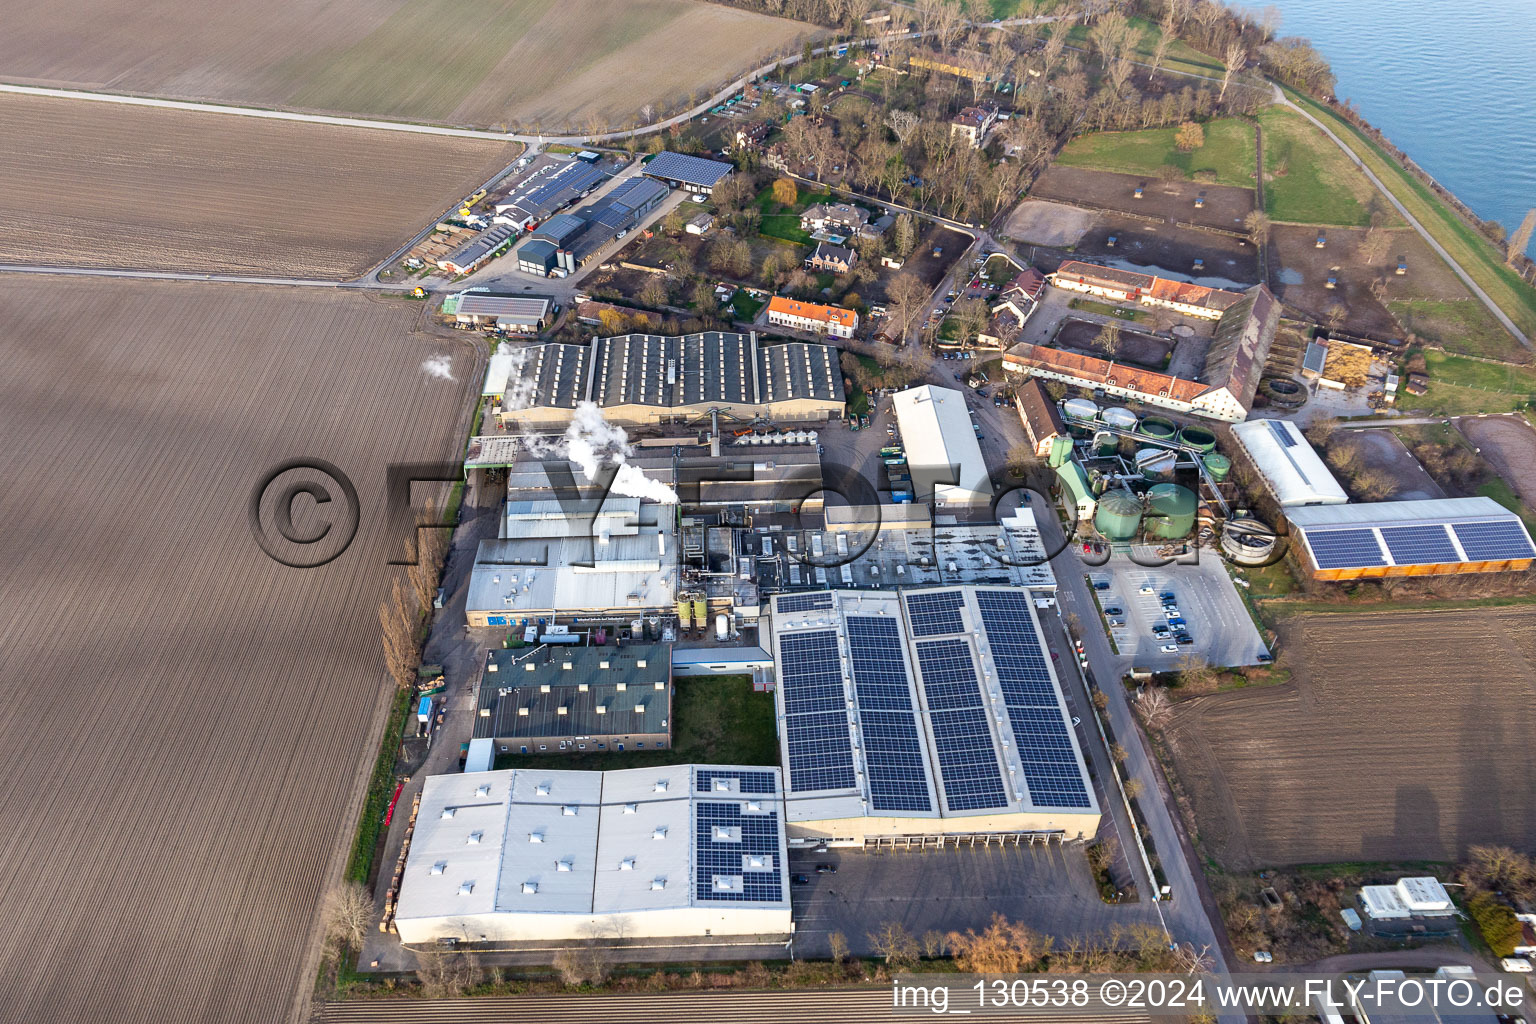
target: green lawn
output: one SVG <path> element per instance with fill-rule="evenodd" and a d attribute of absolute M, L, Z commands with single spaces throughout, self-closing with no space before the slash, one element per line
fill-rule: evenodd
<path fill-rule="evenodd" d="M 738 289 L 727 304 L 734 318 L 739 321 L 748 322 L 753 320 L 767 301 L 755 299 L 744 290 Z"/>
<path fill-rule="evenodd" d="M 538 767 L 578 770 L 606 770 L 691 763 L 773 765 L 779 762 L 772 694 L 753 692 L 750 675 L 674 678 L 673 744 L 670 749 L 596 752 L 546 755 L 500 754 L 495 759 L 495 769 Z"/>
<path fill-rule="evenodd" d="M 1497 321 L 1479 299 L 1469 298 L 1456 300 L 1409 299 L 1387 301 L 1387 307 L 1406 330 L 1453 351 L 1497 359 L 1520 360 L 1529 358 L 1529 352 Z"/>
<path fill-rule="evenodd" d="M 1069 308 L 1109 316 L 1138 323 L 1147 322 L 1152 322 L 1155 318 L 1151 313 L 1139 310 L 1131 310 L 1090 299 L 1074 298 L 1069 301 Z"/>
<path fill-rule="evenodd" d="M 1208 76 L 1221 76 L 1225 66 L 1215 58 L 1202 53 L 1181 40 L 1176 39 L 1170 44 L 1161 66 L 1166 70 Z M 1143 18 L 1133 17 L 1128 20 L 1142 34 L 1132 47 L 1135 59 L 1150 64 L 1160 31 L 1154 23 Z M 1087 27 L 1075 22 L 1067 35 L 1069 45 L 1091 49 Z M 1088 58 L 1096 64 L 1099 58 L 1096 53 Z M 1049 27 L 1043 29 L 1042 35 L 1049 35 Z"/>
<path fill-rule="evenodd" d="M 1166 128 L 1124 132 L 1101 132 L 1075 138 L 1063 149 L 1057 161 L 1061 164 L 1122 173 L 1154 176 L 1162 166 L 1174 166 L 1187 178 L 1201 171 L 1214 172 L 1216 183 L 1250 188 L 1254 186 L 1256 158 L 1253 125 L 1228 117 L 1205 124 L 1206 142 L 1202 147 L 1190 153 L 1179 152 L 1174 143 L 1177 128 Z"/>
<path fill-rule="evenodd" d="M 1425 355 L 1430 383 L 1427 393 L 1421 396 L 1402 394 L 1399 403 L 1401 409 L 1445 416 L 1470 414 L 1479 412 L 1498 413 L 1515 411 L 1536 399 L 1536 368 L 1488 363 L 1427 349 Z"/>
<path fill-rule="evenodd" d="M 1324 134 L 1293 111 L 1279 107 L 1269 107 L 1258 115 L 1263 133 L 1266 211 L 1274 220 L 1310 224 L 1353 226 L 1368 226 L 1374 188 L 1353 163 Z"/>
<path fill-rule="evenodd" d="M 813 244 L 810 234 L 800 227 L 799 214 L 811 205 L 830 202 L 834 199 L 830 192 L 812 193 L 801 187 L 796 202 L 792 207 L 774 201 L 771 183 L 758 194 L 755 203 L 762 215 L 759 231 L 761 235 L 803 245 Z"/>
<path fill-rule="evenodd" d="M 1305 97 L 1287 90 L 1288 97 L 1328 125 L 1364 162 L 1491 298 L 1528 335 L 1536 335 L 1536 289 L 1520 280 L 1514 272 L 1504 265 L 1502 252 L 1453 213 L 1424 185 L 1409 174 L 1374 143 L 1327 109 Z"/>

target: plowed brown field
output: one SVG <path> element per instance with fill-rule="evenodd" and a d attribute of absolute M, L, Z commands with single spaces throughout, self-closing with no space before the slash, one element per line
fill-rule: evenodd
<path fill-rule="evenodd" d="M 1192 800 L 1202 843 L 1227 867 L 1236 870 L 1293 863 L 1371 860 L 1454 860 L 1472 844 L 1495 843 L 1530 849 L 1536 844 L 1536 618 L 1528 606 L 1508 609 L 1304 615 L 1282 624 L 1282 644 L 1295 669 L 1292 682 L 1281 687 L 1225 693 L 1181 703 L 1167 732 L 1179 778 Z"/>
<path fill-rule="evenodd" d="M 0 720 L 0 921 L 0 1020 L 161 1024 L 268 1024 L 293 1017 L 296 999 L 316 977 L 309 940 L 324 879 L 341 871 L 370 754 L 368 736 L 388 698 L 375 617 L 401 543 L 385 536 L 385 464 L 456 456 L 480 362 L 463 341 L 410 333 L 420 308 L 402 301 L 315 290 L 12 276 L 0 296 L 0 437 L 0 657 L 8 696 Z M 275 564 L 256 546 L 247 519 L 247 501 L 262 474 L 285 459 L 310 456 L 329 460 L 356 482 L 362 521 L 352 546 L 328 565 L 304 571 Z M 423 361 L 444 359 L 453 381 L 425 371 Z"/>
<path fill-rule="evenodd" d="M 0 94 L 0 120 L 7 140 L 0 148 L 0 261 L 338 278 L 355 276 L 382 259 L 512 160 L 518 150 L 509 144 L 70 100 Z"/>

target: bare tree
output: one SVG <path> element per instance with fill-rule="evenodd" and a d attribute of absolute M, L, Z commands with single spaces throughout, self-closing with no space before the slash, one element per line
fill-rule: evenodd
<path fill-rule="evenodd" d="M 1148 727 L 1155 729 L 1160 728 L 1167 723 L 1172 713 L 1172 703 L 1163 687 L 1153 686 L 1146 689 L 1141 697 L 1136 703 L 1136 707 Z"/>
<path fill-rule="evenodd" d="M 1507 248 L 1507 265 L 1513 268 L 1519 258 L 1524 255 L 1533 235 L 1536 231 L 1536 207 L 1527 212 L 1521 223 L 1514 233 L 1510 236 Z"/>
<path fill-rule="evenodd" d="M 891 303 L 893 316 L 901 321 L 903 338 L 908 333 L 914 320 L 919 316 L 927 299 L 929 289 L 922 281 L 912 274 L 903 273 L 896 276 L 887 288 L 887 294 Z"/>
<path fill-rule="evenodd" d="M 929 959 L 935 959 L 945 956 L 948 950 L 948 937 L 943 933 L 936 930 L 928 930 L 923 935 L 921 941 L 923 955 Z"/>
<path fill-rule="evenodd" d="M 891 110 L 887 116 L 885 123 L 897 137 L 899 143 L 905 146 L 921 124 L 921 118 L 914 112 L 903 110 Z"/>
<path fill-rule="evenodd" d="M 868 933 L 867 937 L 873 951 L 892 967 L 907 967 L 915 963 L 918 956 L 918 943 L 899 921 L 886 921 L 875 931 Z"/>
<path fill-rule="evenodd" d="M 1160 67 L 1176 35 L 1176 30 L 1173 5 L 1169 4 L 1165 9 L 1158 31 L 1158 35 L 1154 43 L 1151 66 L 1148 75 L 1149 82 Z"/>
<path fill-rule="evenodd" d="M 1107 359 L 1114 361 L 1118 356 L 1122 343 L 1122 333 L 1120 325 L 1112 320 L 1103 324 L 1096 338 L 1096 342 L 1103 350 Z"/>
<path fill-rule="evenodd" d="M 418 609 L 430 608 L 441 576 L 441 571 L 447 548 L 446 528 L 438 525 L 441 520 L 434 502 L 429 499 L 426 503 L 423 512 L 423 522 L 416 530 L 417 555 L 415 563 L 407 568 Z"/>
<path fill-rule="evenodd" d="M 834 963 L 841 963 L 847 960 L 849 953 L 849 946 L 846 938 L 841 931 L 834 931 L 829 936 L 829 943 L 831 958 Z"/>
<path fill-rule="evenodd" d="M 387 671 L 399 689 L 406 689 L 413 684 L 419 660 L 419 651 L 417 646 L 415 616 L 409 606 L 405 591 L 398 578 L 393 581 L 390 599 L 379 607 L 381 638 Z"/>
<path fill-rule="evenodd" d="M 328 893 L 325 906 L 325 914 L 327 937 L 355 952 L 361 951 L 365 937 L 374 924 L 374 907 L 372 897 L 367 887 L 357 882 L 349 881 L 343 883 Z"/>
<path fill-rule="evenodd" d="M 1235 74 L 1245 66 L 1249 55 L 1241 42 L 1233 42 L 1227 49 L 1225 55 L 1225 67 L 1217 100 L 1218 104 L 1223 101 L 1227 90 Z"/>
<path fill-rule="evenodd" d="M 1255 209 L 1245 217 L 1244 224 L 1251 238 L 1256 244 L 1261 243 L 1266 235 L 1271 222 L 1269 217 L 1264 211 Z"/>
<path fill-rule="evenodd" d="M 1177 667 L 1181 687 L 1188 693 L 1207 693 L 1215 691 L 1218 684 L 1218 674 L 1205 658 L 1197 654 L 1190 653 L 1180 658 Z"/>

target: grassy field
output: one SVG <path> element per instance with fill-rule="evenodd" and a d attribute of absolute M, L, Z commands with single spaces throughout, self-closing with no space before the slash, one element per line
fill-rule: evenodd
<path fill-rule="evenodd" d="M 1522 282 L 1514 272 L 1504 265 L 1502 252 L 1453 213 L 1425 186 L 1409 174 L 1373 142 L 1324 107 L 1287 90 L 1290 98 L 1331 128 L 1388 187 L 1396 197 L 1510 318 L 1529 336 L 1536 335 L 1536 288 Z"/>
<path fill-rule="evenodd" d="M 0 154 L 0 218 L 7 226 L 0 240 L 0 261 L 340 278 L 354 276 L 380 260 L 517 156 L 515 144 L 399 134 L 72 100 L 3 95 L 0 105 L 9 143 Z"/>
<path fill-rule="evenodd" d="M 65 0 L 15 11 L 0 45 L 0 71 L 5 77 L 147 94 L 451 123 L 582 129 L 590 119 L 614 126 L 628 125 L 647 104 L 661 109 L 720 85 L 821 31 L 809 25 L 697 0 L 436 0 L 349 0 L 321 5 L 186 4 L 173 10 L 118 0 Z M 80 25 L 107 25 L 112 29 L 82 38 Z"/>
<path fill-rule="evenodd" d="M 814 244 L 809 232 L 800 227 L 800 213 L 814 204 L 833 202 L 831 192 L 813 193 L 801 186 L 795 203 L 787 206 L 774 200 L 771 182 L 758 194 L 755 203 L 762 215 L 758 233 L 767 237 L 803 245 Z"/>
<path fill-rule="evenodd" d="M 1220 76 L 1225 68 L 1218 60 L 1200 52 L 1181 40 L 1176 39 L 1170 44 L 1161 66 L 1170 71 L 1209 76 Z M 1133 44 L 1134 58 L 1149 64 L 1153 58 L 1155 46 L 1160 33 L 1157 25 L 1143 18 L 1131 17 L 1129 23 L 1141 33 Z M 1074 23 L 1067 37 L 1070 45 L 1091 49 L 1087 26 Z M 1042 35 L 1049 35 L 1050 30 L 1048 26 L 1042 28 Z"/>
<path fill-rule="evenodd" d="M 688 763 L 775 765 L 779 760 L 772 694 L 754 692 L 749 675 L 710 677 L 680 677 L 674 679 L 673 718 L 673 744 L 671 749 L 564 753 L 554 758 L 545 755 L 498 754 L 495 769 L 553 765 L 572 770 L 604 770 Z"/>
<path fill-rule="evenodd" d="M 1435 300 L 1413 299 L 1387 301 L 1387 307 L 1407 332 L 1412 332 L 1429 341 L 1463 353 L 1491 358 L 1530 361 L 1531 354 L 1497 321 L 1479 299 L 1468 298 L 1453 300 Z"/>
<path fill-rule="evenodd" d="M 1401 395 L 1398 405 L 1404 410 L 1447 416 L 1484 412 L 1500 413 L 1513 411 L 1536 399 L 1536 368 L 1490 363 L 1426 349 L 1425 356 L 1431 385 L 1423 396 Z"/>
<path fill-rule="evenodd" d="M 12 275 L 0 300 L 0 340 L 8 359 L 0 384 L 1 559 L 7 568 L 0 613 L 0 662 L 27 709 L 0 722 L 7 762 L 0 813 L 0 912 L 12 926 L 0 943 L 7 1021 L 115 1020 L 128 1024 L 252 1024 L 295 1019 L 294 996 L 312 986 L 319 961 L 312 928 L 326 882 L 343 868 L 379 739 L 371 733 L 393 695 L 380 655 L 376 609 L 386 594 L 401 541 L 386 525 L 385 466 L 458 456 L 480 365 L 464 338 L 413 333 L 419 305 L 341 291 Z M 334 463 L 357 487 L 361 523 L 349 548 L 319 569 L 290 569 L 268 558 L 254 540 L 247 509 L 254 488 L 278 463 L 307 456 Z M 312 505 L 295 510 L 302 533 L 317 526 Z M 453 379 L 437 378 L 422 364 L 439 359 Z"/>
<path fill-rule="evenodd" d="M 1063 149 L 1058 159 L 1060 164 L 1131 174 L 1155 176 L 1161 167 L 1172 166 L 1190 179 L 1199 171 L 1213 171 L 1216 183 L 1250 188 L 1254 185 L 1256 165 L 1254 128 L 1246 122 L 1231 118 L 1215 120 L 1205 125 L 1206 139 L 1204 146 L 1190 153 L 1180 152 L 1174 144 L 1177 128 L 1165 128 L 1137 131 L 1096 133 L 1075 138 Z"/>
<path fill-rule="evenodd" d="M 1528 742 L 1536 715 L 1527 693 L 1536 662 L 1536 620 L 1523 608 L 1436 612 L 1396 610 L 1291 616 L 1280 624 L 1281 649 L 1294 674 L 1287 685 L 1242 690 L 1179 704 L 1165 733 L 1181 787 L 1191 798 L 1201 845 L 1225 867 L 1236 870 L 1287 864 L 1352 860 L 1457 860 L 1471 843 L 1507 844 L 1524 849 L 1536 841 L 1536 756 Z M 1488 673 L 1489 664 L 1504 665 L 1505 671 Z"/>
<path fill-rule="evenodd" d="M 1329 139 L 1293 111 L 1271 106 L 1258 114 L 1263 135 L 1266 210 L 1274 220 L 1311 224 L 1354 226 L 1368 226 L 1371 221 L 1371 202 L 1377 194 L 1368 180 Z"/>

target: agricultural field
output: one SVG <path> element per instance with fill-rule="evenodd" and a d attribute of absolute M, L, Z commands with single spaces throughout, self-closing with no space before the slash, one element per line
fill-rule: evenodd
<path fill-rule="evenodd" d="M 1347 861 L 1454 860 L 1475 844 L 1504 844 L 1524 849 L 1536 844 L 1536 752 L 1530 744 L 1536 717 L 1529 693 L 1536 682 L 1536 617 L 1524 605 L 1506 608 L 1307 614 L 1285 618 L 1277 627 L 1292 680 L 1271 688 L 1238 690 L 1179 703 L 1162 735 L 1206 853 L 1232 872 L 1285 864 Z"/>
<path fill-rule="evenodd" d="M 469 125 L 578 129 L 595 119 L 604 125 L 627 126 L 648 105 L 660 108 L 717 87 L 817 32 L 812 26 L 695 0 L 636 0 L 622 4 L 582 0 L 355 0 L 330 5 L 125 3 L 121 0 L 65 0 L 57 4 L 34 5 L 14 13 L 0 47 L 0 75 L 9 80 L 171 97 Z M 82 23 L 99 27 L 87 40 L 77 30 Z"/>
<path fill-rule="evenodd" d="M 1420 396 L 1401 394 L 1398 404 L 1404 412 L 1421 412 L 1441 416 L 1512 412 L 1536 401 L 1536 369 L 1529 366 L 1486 362 L 1434 350 L 1424 350 L 1430 384 L 1426 393 Z"/>
<path fill-rule="evenodd" d="M 252 1024 L 293 1019 L 318 970 L 317 909 L 326 881 L 342 872 L 392 687 L 384 671 L 376 615 L 405 544 L 386 530 L 385 469 L 389 463 L 449 460 L 459 455 L 483 365 L 464 337 L 416 333 L 417 304 L 329 290 L 11 275 L 0 301 L 0 339 L 8 358 L 0 386 L 1 557 L 9 582 L 0 612 L 0 653 L 17 711 L 0 720 L 7 765 L 0 791 L 0 913 L 9 925 L 0 941 L 0 976 L 10 1021 L 112 1021 L 122 1024 Z M 350 477 L 358 494 L 359 528 L 349 548 L 321 568 L 291 569 L 265 556 L 248 521 L 248 505 L 263 476 L 294 458 L 324 458 Z M 295 525 L 313 533 L 317 506 L 298 503 Z"/>
<path fill-rule="evenodd" d="M 0 241 L 0 261 L 342 279 L 365 271 L 501 169 L 519 152 L 516 144 L 425 136 L 63 99 L 0 95 L 0 119 L 6 123 L 7 144 L 0 153 L 0 220 L 7 224 Z"/>
<path fill-rule="evenodd" d="M 1214 175 L 1214 183 L 1249 188 L 1254 186 L 1256 168 L 1255 131 L 1251 124 L 1235 118 L 1224 118 L 1205 123 L 1205 145 L 1191 152 L 1182 152 L 1175 145 L 1176 127 L 1132 131 L 1097 133 L 1076 137 L 1062 150 L 1058 158 L 1059 164 L 1156 178 L 1162 168 L 1171 167 L 1183 177 L 1192 179 L 1203 172 Z"/>
<path fill-rule="evenodd" d="M 1368 180 L 1330 139 L 1294 111 L 1273 105 L 1258 114 L 1263 139 L 1266 211 L 1274 220 L 1307 224 L 1354 226 L 1370 226 L 1372 211 L 1379 210 L 1386 223 L 1395 224 L 1399 221 Z"/>

